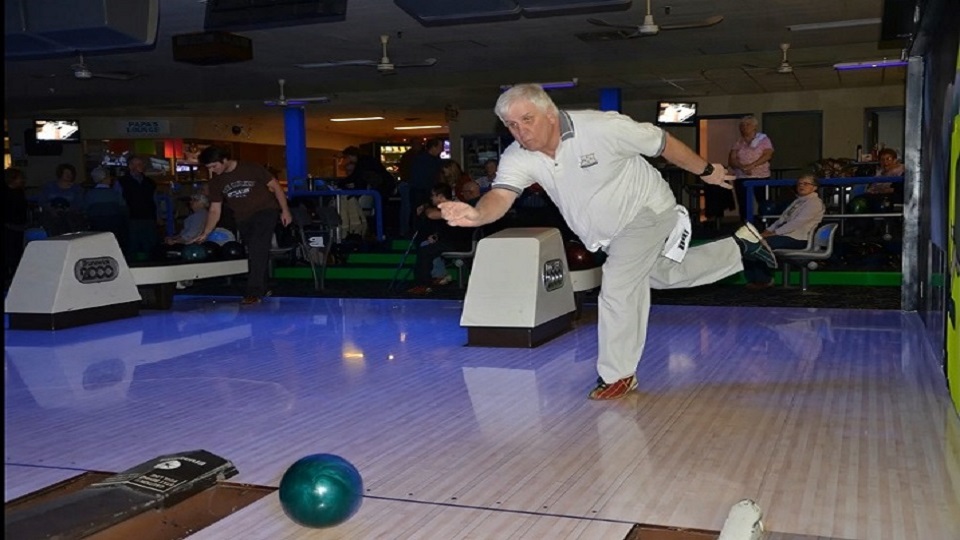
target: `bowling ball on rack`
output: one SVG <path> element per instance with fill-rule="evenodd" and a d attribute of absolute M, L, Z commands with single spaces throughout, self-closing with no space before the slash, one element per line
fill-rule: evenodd
<path fill-rule="evenodd" d="M 593 254 L 581 243 L 575 240 L 571 240 L 564 243 L 568 267 L 572 271 L 576 271 L 589 269 L 598 266 Z"/>
<path fill-rule="evenodd" d="M 181 249 L 181 257 L 184 261 L 197 262 L 206 260 L 207 256 L 207 251 L 202 245 L 196 244 L 185 244 Z"/>
<path fill-rule="evenodd" d="M 853 198 L 847 203 L 847 212 L 853 214 L 864 214 L 870 212 L 870 202 L 866 196 L 861 195 Z"/>
<path fill-rule="evenodd" d="M 220 258 L 221 245 L 216 242 L 208 240 L 202 243 L 201 246 L 205 249 L 207 256 L 206 255 L 207 260 L 215 260 Z"/>
<path fill-rule="evenodd" d="M 218 245 L 222 245 L 227 242 L 236 240 L 235 235 L 229 230 L 224 228 L 218 227 L 207 236 L 207 240 L 217 243 Z"/>
<path fill-rule="evenodd" d="M 281 480 L 279 488 L 279 497 L 282 509 L 287 516 L 296 523 L 304 527 L 319 528 L 333 527 L 346 521 L 358 511 L 363 501 L 363 483 L 361 475 L 351 463 L 342 457 L 331 454 L 313 454 L 300 459 L 288 468 Z"/>
<path fill-rule="evenodd" d="M 894 211 L 893 203 L 890 197 L 886 196 L 879 197 L 873 197 L 872 199 L 871 210 L 876 213 L 890 213 Z"/>
<path fill-rule="evenodd" d="M 222 259 L 240 259 L 246 256 L 244 245 L 237 241 L 228 241 L 220 246 L 220 251 Z"/>

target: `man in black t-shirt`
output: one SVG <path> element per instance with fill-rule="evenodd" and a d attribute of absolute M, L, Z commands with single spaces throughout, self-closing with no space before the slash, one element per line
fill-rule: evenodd
<path fill-rule="evenodd" d="M 259 303 L 264 296 L 269 296 L 267 284 L 270 251 L 278 215 L 284 227 L 292 223 L 292 216 L 288 206 L 286 196 L 278 182 L 268 170 L 257 164 L 234 160 L 226 150 L 211 145 L 200 153 L 199 160 L 210 171 L 209 194 L 210 207 L 203 231 L 193 242 L 204 242 L 217 225 L 224 202 L 234 212 L 240 237 L 246 248 L 249 265 L 246 293 L 240 304 L 246 305 Z"/>

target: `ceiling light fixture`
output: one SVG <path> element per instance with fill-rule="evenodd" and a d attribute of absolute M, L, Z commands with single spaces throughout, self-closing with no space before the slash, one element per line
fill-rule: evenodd
<path fill-rule="evenodd" d="M 813 23 L 789 25 L 786 27 L 790 31 L 807 31 L 842 28 L 879 24 L 883 21 L 879 18 L 870 18 L 866 19 L 857 19 L 837 21 L 831 21 L 819 23 Z"/>
<path fill-rule="evenodd" d="M 562 81 L 542 83 L 531 83 L 541 86 L 544 90 L 565 89 L 573 88 L 578 86 L 578 78 L 573 78 L 568 81 Z M 501 85 L 500 87 L 501 91 L 506 91 L 515 85 Z"/>
<path fill-rule="evenodd" d="M 851 70 L 864 69 L 887 68 L 907 66 L 908 62 L 906 60 L 898 59 L 885 59 L 881 60 L 857 62 L 837 63 L 832 67 L 836 70 Z"/>
<path fill-rule="evenodd" d="M 421 126 L 412 126 L 394 127 L 393 130 L 411 130 L 432 129 L 437 129 L 443 127 L 440 125 L 423 125 Z"/>
<path fill-rule="evenodd" d="M 383 120 L 386 118 L 379 116 L 373 117 L 365 117 L 343 118 L 331 118 L 330 121 L 335 122 L 343 122 L 366 121 Z"/>

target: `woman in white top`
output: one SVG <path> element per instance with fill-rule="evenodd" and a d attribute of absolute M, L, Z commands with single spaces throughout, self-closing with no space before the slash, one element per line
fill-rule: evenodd
<path fill-rule="evenodd" d="M 796 187 L 797 198 L 787 207 L 778 219 L 761 233 L 769 246 L 773 249 L 800 249 L 806 246 L 810 237 L 822 220 L 825 213 L 825 206 L 818 192 L 818 179 L 812 174 L 804 174 L 797 180 Z M 752 289 L 765 288 L 772 286 L 773 270 L 766 265 L 744 260 L 744 275 L 747 281 L 747 287 Z"/>

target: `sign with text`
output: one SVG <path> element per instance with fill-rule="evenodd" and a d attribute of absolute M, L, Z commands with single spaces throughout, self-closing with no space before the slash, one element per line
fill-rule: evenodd
<path fill-rule="evenodd" d="M 170 123 L 168 120 L 150 119 L 136 119 L 134 120 L 122 120 L 118 122 L 118 128 L 121 133 L 129 137 L 148 137 L 170 135 Z"/>

